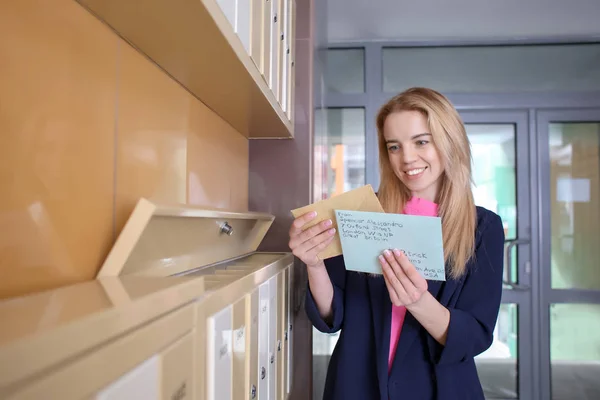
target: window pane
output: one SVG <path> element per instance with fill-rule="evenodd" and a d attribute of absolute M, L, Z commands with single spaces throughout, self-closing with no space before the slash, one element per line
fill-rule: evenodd
<path fill-rule="evenodd" d="M 515 239 L 517 234 L 516 172 L 515 161 L 515 124 L 480 124 L 466 123 L 465 127 L 472 147 L 472 155 L 473 161 L 472 170 L 474 183 L 473 192 L 476 205 L 484 207 L 498 214 L 502 219 L 504 225 L 506 240 Z M 511 265 L 504 268 L 505 274 L 511 273 L 512 282 L 517 282 L 517 266 L 516 247 L 513 248 Z"/>
<path fill-rule="evenodd" d="M 364 93 L 365 87 L 364 49 L 328 49 L 327 54 L 325 73 L 325 83 L 328 91 L 332 92 L 349 94 Z"/>
<path fill-rule="evenodd" d="M 313 327 L 313 399 L 321 399 L 323 396 L 326 376 L 329 363 L 332 354 L 338 339 L 340 332 L 336 332 L 335 334 L 324 334 Z"/>
<path fill-rule="evenodd" d="M 600 289 L 600 246 L 597 241 L 600 236 L 600 123 L 553 123 L 549 125 L 550 141 L 551 247 L 551 273 L 552 289 Z"/>
<path fill-rule="evenodd" d="M 315 115 L 314 171 L 314 191 L 315 201 L 331 197 L 359 187 L 365 185 L 365 112 L 363 108 L 329 108 L 316 110 Z"/>
<path fill-rule="evenodd" d="M 500 310 L 492 344 L 489 349 L 475 358 L 479 377 L 487 400 L 494 399 L 518 399 L 517 379 L 518 375 L 517 364 L 518 356 L 517 350 L 518 328 L 518 306 L 515 304 L 502 304 Z"/>
<path fill-rule="evenodd" d="M 600 44 L 570 44 L 564 45 L 489 46 L 384 48 L 383 53 L 383 91 L 388 92 L 398 92 L 413 86 L 421 86 L 430 87 L 445 93 L 477 93 L 572 91 L 600 91 Z"/>
<path fill-rule="evenodd" d="M 552 395 L 553 400 L 579 399 L 584 400 L 600 399 L 600 334 L 600 304 L 553 304 L 550 309 L 551 363 Z"/>

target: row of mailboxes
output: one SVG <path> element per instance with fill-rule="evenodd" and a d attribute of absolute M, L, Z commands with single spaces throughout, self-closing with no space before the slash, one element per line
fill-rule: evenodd
<path fill-rule="evenodd" d="M 267 253 L 255 251 L 273 221 L 272 215 L 256 213 L 229 213 L 183 207 L 160 207 L 143 199 L 138 204 L 98 275 L 98 279 L 14 301 L 0 302 L 0 318 L 7 324 L 0 338 L 0 397 L 4 400 L 23 400 L 49 398 L 81 400 L 253 400 L 286 400 L 292 384 L 292 337 L 291 299 L 293 256 L 289 253 Z"/>
<path fill-rule="evenodd" d="M 207 316 L 202 299 L 198 301 L 196 314 L 197 324 L 195 328 L 157 354 L 152 356 L 97 393 L 95 398 L 99 400 L 135 398 L 144 392 L 143 399 L 252 400 L 285 400 L 290 393 L 292 378 L 292 329 L 290 314 L 290 300 L 291 270 L 288 266 L 234 302 Z M 202 273 L 207 296 L 219 296 L 220 290 L 227 290 L 227 286 L 248 273 L 242 266 L 235 269 L 223 269 Z M 194 370 L 194 358 L 197 366 Z"/>
<path fill-rule="evenodd" d="M 284 112 L 291 118 L 293 74 L 294 60 L 295 0 L 218 0 L 218 4 L 243 45 L 247 53 L 251 58 L 268 85 Z"/>
<path fill-rule="evenodd" d="M 290 271 L 288 267 L 233 304 L 227 306 L 207 319 L 207 399 L 214 400 L 243 399 L 260 399 L 277 400 L 286 398 L 290 390 L 292 364 L 290 310 L 289 298 Z"/>

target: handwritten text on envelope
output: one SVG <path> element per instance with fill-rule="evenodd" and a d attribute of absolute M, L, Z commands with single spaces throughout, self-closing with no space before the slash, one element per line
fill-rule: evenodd
<path fill-rule="evenodd" d="M 346 269 L 356 271 L 379 274 L 383 273 L 377 257 L 385 250 L 399 249 L 404 251 L 417 270 L 428 280 L 434 280 L 445 281 L 445 275 L 441 221 L 439 217 L 433 217 L 373 212 L 335 210 L 337 223 Z"/>

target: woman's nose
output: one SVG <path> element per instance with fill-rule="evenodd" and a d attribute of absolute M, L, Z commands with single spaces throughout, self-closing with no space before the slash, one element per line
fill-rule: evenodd
<path fill-rule="evenodd" d="M 403 161 L 405 164 L 409 164 L 417 160 L 417 154 L 415 150 L 409 146 L 405 146 L 402 151 Z"/>

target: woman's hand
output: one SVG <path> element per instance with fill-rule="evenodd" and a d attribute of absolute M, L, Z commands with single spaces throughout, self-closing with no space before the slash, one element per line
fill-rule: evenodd
<path fill-rule="evenodd" d="M 331 228 L 332 224 L 332 220 L 325 220 L 307 229 L 303 229 L 305 225 L 316 217 L 316 212 L 309 212 L 295 219 L 289 232 L 290 239 L 289 246 L 293 254 L 306 264 L 308 267 L 315 266 L 322 262 L 317 255 L 329 245 L 334 238 L 335 228 Z"/>
<path fill-rule="evenodd" d="M 421 300 L 428 287 L 427 281 L 422 277 L 404 253 L 398 250 L 391 251 L 387 250 L 379 257 L 379 261 L 382 267 L 384 279 L 390 295 L 391 302 L 397 306 L 409 306 L 415 304 Z"/>

